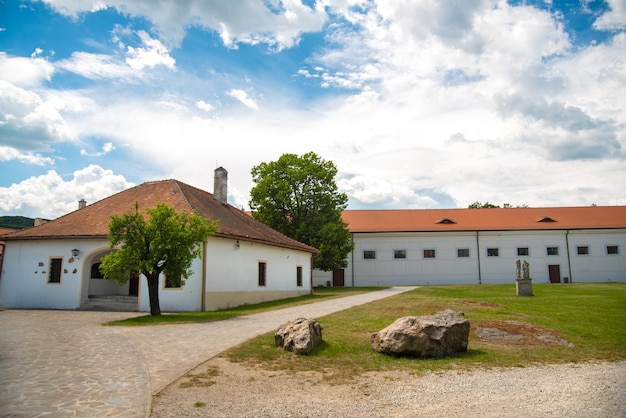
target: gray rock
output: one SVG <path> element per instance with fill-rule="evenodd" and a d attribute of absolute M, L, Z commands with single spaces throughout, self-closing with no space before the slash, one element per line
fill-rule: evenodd
<path fill-rule="evenodd" d="M 275 343 L 276 347 L 281 347 L 288 351 L 292 351 L 298 354 L 308 354 L 318 346 L 322 340 L 322 331 L 323 327 L 313 319 L 299 318 L 293 321 L 289 321 L 281 325 L 275 333 Z"/>
<path fill-rule="evenodd" d="M 429 316 L 409 316 L 397 319 L 394 323 L 371 336 L 371 345 L 373 349 L 380 353 L 398 356 L 425 357 L 440 357 L 467 350 L 470 324 L 462 312 L 458 312 L 448 309 Z"/>

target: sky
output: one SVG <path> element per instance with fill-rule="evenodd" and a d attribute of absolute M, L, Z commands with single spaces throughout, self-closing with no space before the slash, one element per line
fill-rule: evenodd
<path fill-rule="evenodd" d="M 248 210 L 252 166 L 276 160 L 283 154 L 313 152 L 338 166 L 337 187 L 349 197 L 348 209 L 418 209 L 466 207 L 475 201 L 536 207 L 604 205 L 626 205 L 626 0 L 543 1 L 539 0 L 215 0 L 0 0 L 0 214 L 52 219 L 77 209 L 80 198 L 89 204 L 143 182 L 173 178 L 212 193 L 214 169 L 221 166 L 228 170 L 228 200 L 233 205 Z"/>

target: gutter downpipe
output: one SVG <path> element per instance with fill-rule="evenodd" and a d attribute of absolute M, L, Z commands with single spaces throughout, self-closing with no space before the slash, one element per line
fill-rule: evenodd
<path fill-rule="evenodd" d="M 480 231 L 476 231 L 476 241 L 477 247 L 478 273 L 478 285 L 482 284 L 481 262 L 480 253 L 479 232 Z"/>
<path fill-rule="evenodd" d="M 352 287 L 355 287 L 355 276 L 354 269 L 355 271 L 354 260 L 354 250 L 355 246 L 353 245 L 353 250 L 351 252 L 351 263 L 350 261 L 351 269 L 351 277 Z M 352 233 L 352 238 L 353 244 L 354 244 L 354 233 Z"/>
<path fill-rule="evenodd" d="M 207 270 L 206 266 L 207 262 L 206 257 L 207 259 L 207 244 L 205 239 L 202 246 L 202 278 L 201 301 L 201 312 L 205 312 L 206 308 L 206 280 Z"/>
<path fill-rule="evenodd" d="M 571 266 L 571 258 L 569 242 L 569 230 L 566 230 L 566 236 L 565 234 L 566 239 L 567 257 L 568 264 L 569 282 L 571 283 L 573 282 Z"/>

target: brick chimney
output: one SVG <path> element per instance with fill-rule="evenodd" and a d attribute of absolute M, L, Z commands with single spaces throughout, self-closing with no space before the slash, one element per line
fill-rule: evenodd
<path fill-rule="evenodd" d="M 87 205 L 87 201 L 86 203 L 85 199 L 82 199 L 78 201 L 78 209 L 82 209 L 86 207 Z"/>
<path fill-rule="evenodd" d="M 219 201 L 223 203 L 227 203 L 227 177 L 228 173 L 227 170 L 222 167 L 220 167 L 215 170 L 214 175 L 214 197 Z"/>

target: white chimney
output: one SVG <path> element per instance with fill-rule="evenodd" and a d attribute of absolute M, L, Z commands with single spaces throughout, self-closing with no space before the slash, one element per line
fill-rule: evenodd
<path fill-rule="evenodd" d="M 78 201 L 78 209 L 82 209 L 86 207 L 87 205 L 87 201 L 86 203 L 85 199 L 82 199 Z"/>
<path fill-rule="evenodd" d="M 214 175 L 214 197 L 219 201 L 223 203 L 227 203 L 227 177 L 228 173 L 227 170 L 222 167 L 220 167 L 215 170 Z"/>

